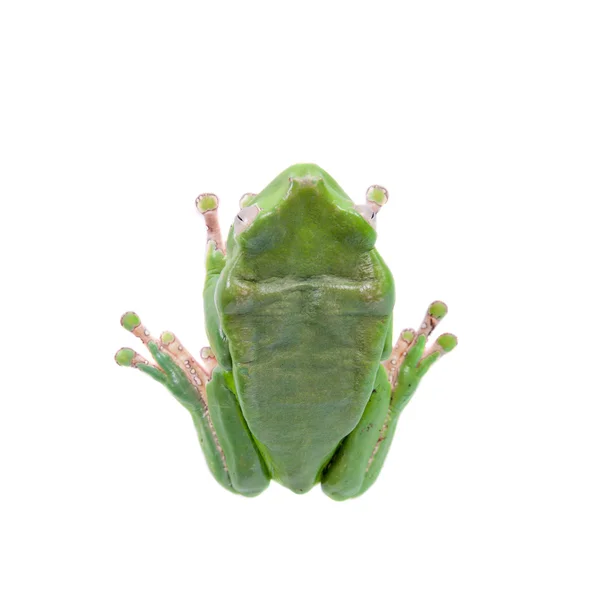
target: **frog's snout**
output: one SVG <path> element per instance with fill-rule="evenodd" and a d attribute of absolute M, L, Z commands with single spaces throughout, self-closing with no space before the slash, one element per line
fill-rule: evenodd
<path fill-rule="evenodd" d="M 324 181 L 322 176 L 316 175 L 305 175 L 303 176 L 293 177 L 289 177 L 290 186 L 288 194 L 293 190 L 306 189 L 312 189 L 316 190 L 324 186 Z"/>
<path fill-rule="evenodd" d="M 284 201 L 297 200 L 303 203 L 307 201 L 311 202 L 315 199 L 325 199 L 329 198 L 324 179 L 320 175 L 310 174 L 305 175 L 289 177 L 289 185 Z"/>

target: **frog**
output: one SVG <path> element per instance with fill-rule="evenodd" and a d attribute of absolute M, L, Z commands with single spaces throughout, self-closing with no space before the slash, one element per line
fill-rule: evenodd
<path fill-rule="evenodd" d="M 170 330 L 154 338 L 135 312 L 125 312 L 120 324 L 145 344 L 152 360 L 129 348 L 120 348 L 115 357 L 117 364 L 142 371 L 167 389 L 191 415 L 210 473 L 226 490 L 245 497 L 256 497 L 274 480 L 299 495 L 319 484 L 329 498 L 338 501 L 359 497 L 375 483 L 390 448 L 399 417 L 431 366 L 457 346 L 456 335 L 445 333 L 427 348 L 427 340 L 448 311 L 444 301 L 432 301 L 418 329 L 404 328 L 394 344 L 392 326 L 395 291 L 393 276 L 375 247 L 377 214 L 388 201 L 388 190 L 376 184 L 368 188 L 364 202 L 356 205 L 327 172 L 315 164 L 301 163 L 284 170 L 259 193 L 242 195 L 239 209 L 224 244 L 218 217 L 219 198 L 211 192 L 199 195 L 195 204 L 204 218 L 207 236 L 203 296 L 205 329 L 209 344 L 194 357 Z"/>

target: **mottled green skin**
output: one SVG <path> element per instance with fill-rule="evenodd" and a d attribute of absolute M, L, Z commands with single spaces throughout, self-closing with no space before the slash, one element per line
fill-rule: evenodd
<path fill-rule="evenodd" d="M 253 200 L 262 209 L 255 222 L 237 237 L 229 236 L 227 261 L 216 288 L 216 304 L 223 332 L 228 341 L 238 399 L 249 428 L 258 444 L 272 477 L 296 492 L 305 492 L 320 480 L 322 471 L 343 438 L 355 428 L 370 397 L 389 328 L 394 301 L 393 278 L 373 245 L 376 237 L 373 229 L 354 209 L 351 201 L 325 172 L 312 165 L 300 165 L 286 171 Z"/>

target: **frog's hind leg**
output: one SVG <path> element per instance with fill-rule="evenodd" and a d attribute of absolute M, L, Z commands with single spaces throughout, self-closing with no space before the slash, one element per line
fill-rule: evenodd
<path fill-rule="evenodd" d="M 225 375 L 209 352 L 204 351 L 205 360 L 196 360 L 171 332 L 164 332 L 159 339 L 153 338 L 135 313 L 126 313 L 122 318 L 122 325 L 145 343 L 156 363 L 152 363 L 129 348 L 120 349 L 115 358 L 119 365 L 133 367 L 146 373 L 164 385 L 190 413 L 209 467 L 216 480 L 228 490 L 248 496 L 257 495 L 268 486 L 269 480 L 264 464 L 249 432 L 233 391 L 225 383 Z"/>
<path fill-rule="evenodd" d="M 363 414 L 357 426 L 343 441 L 324 471 L 321 480 L 323 492 L 335 500 L 345 500 L 361 494 L 373 449 L 377 444 L 389 410 L 391 393 L 391 388 L 384 368 L 380 366 L 376 377 L 371 396 L 366 406 Z"/>
<path fill-rule="evenodd" d="M 212 377 L 207 386 L 208 403 L 211 417 L 220 440 L 227 463 L 232 484 L 238 493 L 248 496 L 255 496 L 268 487 L 270 480 L 270 476 L 263 460 L 256 446 L 249 430 L 237 399 L 233 374 L 217 366 L 212 373 Z"/>
<path fill-rule="evenodd" d="M 343 441 L 323 475 L 322 486 L 325 493 L 336 500 L 343 500 L 363 494 L 375 481 L 381 469 L 390 446 L 400 413 L 408 403 L 425 373 L 442 355 L 451 351 L 458 342 L 453 334 L 442 334 L 429 350 L 425 350 L 427 338 L 447 312 L 446 304 L 434 301 L 429 307 L 418 333 L 410 329 L 403 330 L 389 358 L 381 365 L 376 378 L 373 391 L 364 413 L 356 428 Z"/>

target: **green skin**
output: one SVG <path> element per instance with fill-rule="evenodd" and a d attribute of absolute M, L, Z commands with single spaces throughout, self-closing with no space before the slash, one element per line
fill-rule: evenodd
<path fill-rule="evenodd" d="M 130 349 L 121 349 L 115 358 L 120 365 L 137 367 L 165 385 L 191 414 L 210 469 L 219 483 L 233 492 L 248 496 L 260 494 L 273 478 L 296 493 L 308 492 L 319 481 L 325 494 L 338 501 L 362 495 L 376 480 L 388 451 L 399 416 L 430 366 L 456 345 L 456 337 L 444 333 L 427 352 L 425 339 L 448 310 L 441 301 L 431 304 L 418 333 L 405 329 L 392 349 L 393 277 L 374 246 L 376 235 L 373 223 L 375 214 L 388 198 L 384 188 L 370 187 L 365 206 L 357 208 L 336 182 L 317 165 L 299 164 L 285 170 L 257 196 L 245 195 L 237 222 L 230 230 L 225 250 L 215 229 L 217 201 L 212 195 L 201 196 L 197 202 L 209 228 L 204 295 L 206 332 L 211 345 L 205 364 L 190 357 L 171 332 L 156 340 L 150 337 L 135 313 L 125 313 L 121 323 L 145 342 L 156 362 L 154 366 Z"/>

